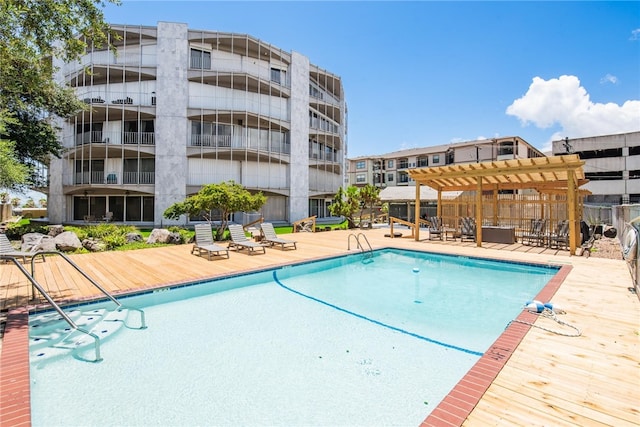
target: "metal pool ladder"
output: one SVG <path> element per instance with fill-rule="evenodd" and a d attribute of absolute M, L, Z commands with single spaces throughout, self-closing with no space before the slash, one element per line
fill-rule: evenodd
<path fill-rule="evenodd" d="M 35 296 L 34 288 L 38 290 L 49 303 L 72 328 L 89 336 L 94 339 L 95 355 L 93 362 L 99 362 L 103 360 L 100 353 L 100 339 L 97 335 L 78 326 L 62 309 L 53 299 L 39 282 L 35 278 L 35 267 L 34 263 L 37 256 L 33 256 L 31 260 L 31 273 L 29 273 L 21 263 L 14 256 L 0 256 L 0 259 L 12 261 L 27 278 L 32 283 L 33 300 Z M 93 285 L 97 288 L 109 299 L 117 305 L 117 310 L 121 311 L 125 309 L 136 311 L 140 313 L 140 327 L 131 327 L 124 322 L 125 326 L 135 329 L 146 329 L 145 312 L 141 309 L 124 306 L 68 257 L 63 253 L 56 251 L 40 251 L 36 254 L 52 254 L 59 255 L 72 266 Z"/>
<path fill-rule="evenodd" d="M 373 256 L 373 251 L 371 246 L 366 236 L 362 233 L 354 234 L 356 233 L 351 233 L 348 237 L 348 250 L 352 250 L 350 248 L 351 237 L 354 237 L 356 244 L 356 248 L 361 250 L 364 255 L 363 261 L 366 260 L 371 260 Z M 363 238 L 365 243 L 366 243 L 367 247 L 366 249 L 360 240 L 361 236 Z"/>

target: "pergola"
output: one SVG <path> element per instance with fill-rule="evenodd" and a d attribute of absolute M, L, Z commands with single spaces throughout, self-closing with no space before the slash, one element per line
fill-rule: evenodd
<path fill-rule="evenodd" d="M 566 194 L 566 198 L 569 226 L 570 253 L 574 256 L 579 240 L 579 219 L 578 215 L 580 187 L 588 182 L 585 178 L 583 168 L 584 162 L 576 154 L 559 156 L 519 159 L 478 163 L 456 164 L 438 167 L 430 167 L 410 169 L 407 174 L 416 182 L 415 225 L 414 239 L 419 241 L 420 187 L 426 185 L 438 191 L 438 216 L 441 215 L 442 191 L 475 191 L 476 198 L 475 209 L 477 247 L 481 247 L 482 239 L 482 192 L 492 191 L 495 204 L 499 190 L 511 190 L 532 189 L 539 193 Z"/>

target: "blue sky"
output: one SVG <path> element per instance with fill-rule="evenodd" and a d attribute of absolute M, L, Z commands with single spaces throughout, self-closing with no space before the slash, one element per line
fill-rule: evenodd
<path fill-rule="evenodd" d="M 348 105 L 348 157 L 386 153 L 407 148 L 422 147 L 483 138 L 518 135 L 541 150 L 548 150 L 553 139 L 603 135 L 640 130 L 640 2 L 462 2 L 270 1 L 249 2 L 124 0 L 120 6 L 106 5 L 104 19 L 113 24 L 156 25 L 158 21 L 183 22 L 191 28 L 249 34 L 286 51 L 296 51 L 310 58 L 311 62 L 342 77 Z"/>

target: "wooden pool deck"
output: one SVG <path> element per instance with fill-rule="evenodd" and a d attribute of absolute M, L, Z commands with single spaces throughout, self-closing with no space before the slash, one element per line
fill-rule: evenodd
<path fill-rule="evenodd" d="M 389 229 L 361 230 L 374 248 L 393 247 L 459 255 L 572 266 L 552 300 L 568 312 L 558 317 L 583 331 L 580 337 L 567 337 L 536 328 L 530 329 L 481 398 L 462 423 L 445 415 L 425 420 L 424 425 L 477 425 L 640 426 L 640 300 L 628 289 L 633 286 L 625 261 L 571 256 L 568 252 L 519 245 L 487 244 L 480 249 L 472 242 L 415 241 L 407 236 L 409 231 L 403 228 L 404 237 L 391 239 L 383 236 Z M 299 241 L 297 250 L 268 249 L 266 254 L 252 255 L 231 251 L 230 258 L 211 260 L 190 254 L 191 244 L 123 252 L 72 255 L 71 259 L 109 291 L 115 294 L 250 271 L 347 253 L 350 231 L 314 232 L 281 236 Z M 95 290 L 59 257 L 48 257 L 46 262 L 36 260 L 36 277 L 56 299 L 87 299 L 97 295 Z M 14 264 L 0 263 L 0 308 L 3 312 L 29 304 L 31 285 Z M 537 318 L 536 325 L 556 330 L 558 325 L 549 319 Z M 0 416 L 0 426 L 10 425 L 6 416 Z M 7 339 L 1 349 L 10 345 Z M 351 237 L 352 250 L 356 241 Z M 480 308 L 490 311 L 491 307 Z"/>

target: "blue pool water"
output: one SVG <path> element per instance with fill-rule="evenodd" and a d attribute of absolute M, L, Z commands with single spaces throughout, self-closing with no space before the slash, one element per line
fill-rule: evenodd
<path fill-rule="evenodd" d="M 525 301 L 534 297 L 558 270 L 554 268 L 397 250 L 374 251 L 373 262 L 354 255 L 145 294 L 124 299 L 126 305 L 145 309 L 148 327 L 145 331 L 122 327 L 125 315 L 130 323 L 136 323 L 135 313 L 113 313 L 109 302 L 69 309 L 70 316 L 102 335 L 102 363 L 87 363 L 80 359 L 93 357 L 91 345 L 72 350 L 75 337 L 67 341 L 51 319 L 55 313 L 34 314 L 30 317 L 32 425 L 418 425 L 478 359 L 520 312 Z"/>

